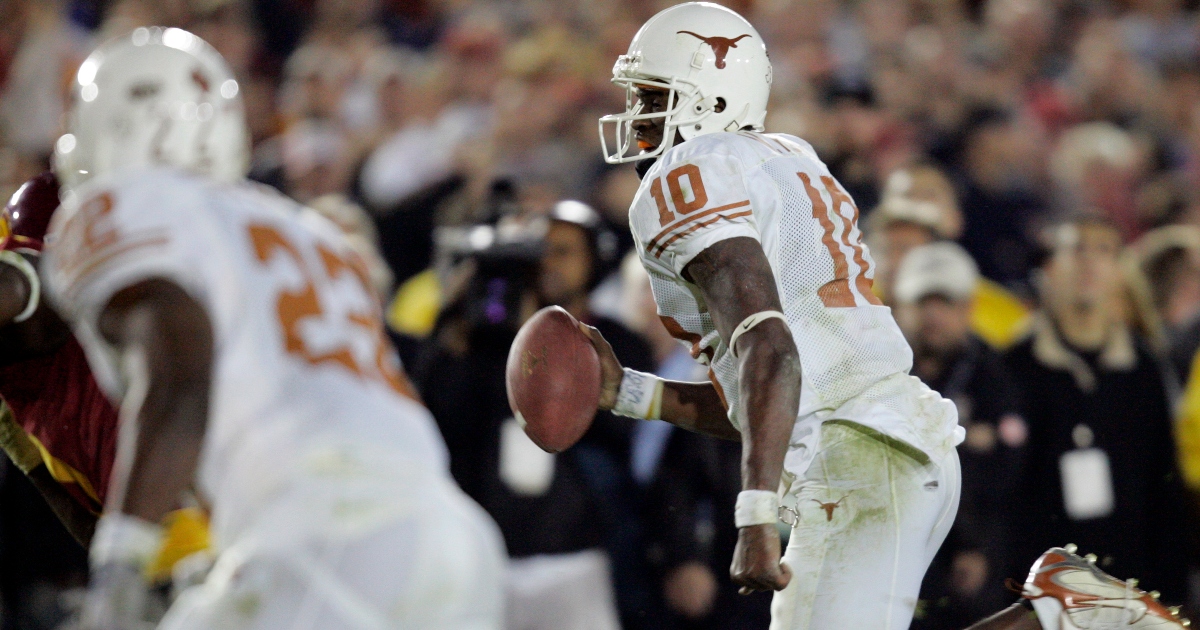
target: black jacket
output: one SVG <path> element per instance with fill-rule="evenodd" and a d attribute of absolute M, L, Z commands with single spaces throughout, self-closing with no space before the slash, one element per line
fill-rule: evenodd
<path fill-rule="evenodd" d="M 1008 352 L 1005 359 L 1024 394 L 1024 414 L 1029 423 L 1028 464 L 1021 485 L 1022 506 L 1018 540 L 1025 542 L 1022 555 L 1031 561 L 1049 546 L 1076 543 L 1082 553 L 1094 553 L 1100 557 L 1099 567 L 1122 579 L 1137 577 L 1146 588 L 1160 590 L 1166 600 L 1180 602 L 1185 596 L 1186 566 L 1182 548 L 1184 523 L 1181 482 L 1177 470 L 1169 403 L 1164 372 L 1146 346 L 1124 328 L 1118 329 L 1099 353 L 1082 353 L 1067 346 L 1047 318 L 1037 318 L 1031 335 Z M 1109 516 L 1073 521 L 1066 513 L 1060 467 L 1063 455 L 1089 444 L 1106 452 L 1111 468 L 1114 508 Z"/>
<path fill-rule="evenodd" d="M 459 486 L 488 512 L 501 528 L 511 557 L 564 553 L 605 546 L 607 531 L 614 525 L 610 497 L 599 497 L 590 469 L 585 472 L 576 448 L 554 455 L 554 472 L 549 487 L 539 496 L 524 495 L 509 487 L 500 474 L 502 428 L 513 416 L 507 400 L 504 375 L 509 343 L 498 339 L 496 343 L 482 344 L 459 357 L 431 341 L 421 348 L 411 375 L 423 399 L 436 420 L 449 451 L 451 472 Z M 618 462 L 627 461 L 629 428 L 633 420 L 600 413 L 583 442 L 600 446 Z M 645 369 L 649 352 L 645 344 L 609 320 L 593 322 L 612 342 L 619 359 L 636 369 Z M 627 472 L 628 466 L 617 464 L 614 468 Z M 636 356 L 639 349 L 646 357 Z"/>

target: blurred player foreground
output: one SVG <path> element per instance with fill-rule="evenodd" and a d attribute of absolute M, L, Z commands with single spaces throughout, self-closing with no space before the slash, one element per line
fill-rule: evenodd
<path fill-rule="evenodd" d="M 102 388 L 122 405 L 121 431 L 108 499 L 91 545 L 92 582 L 80 622 L 87 628 L 146 628 L 144 571 L 163 534 L 159 522 L 192 490 L 209 508 L 217 562 L 205 582 L 181 593 L 159 628 L 500 628 L 503 548 L 492 522 L 450 480 L 442 441 L 429 415 L 413 395 L 382 330 L 379 305 L 361 261 L 333 225 L 282 196 L 242 181 L 247 167 L 247 137 L 238 86 L 220 56 L 203 41 L 182 29 L 138 28 L 129 36 L 104 44 L 84 62 L 77 76 L 68 133 L 57 142 L 56 170 L 64 186 L 65 204 L 52 223 L 42 269 L 52 301 L 74 327 Z"/>

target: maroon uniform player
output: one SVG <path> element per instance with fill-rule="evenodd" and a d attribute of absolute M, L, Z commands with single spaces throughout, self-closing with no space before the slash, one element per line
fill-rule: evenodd
<path fill-rule="evenodd" d="M 70 531 L 82 544 L 87 544 L 104 501 L 115 450 L 118 415 L 93 378 L 83 351 L 68 327 L 43 301 L 36 268 L 49 220 L 59 204 L 58 185 L 53 173 L 45 173 L 25 183 L 5 208 L 3 221 L 8 233 L 0 243 L 0 398 L 0 443 L 16 466 L 26 473 Z"/>

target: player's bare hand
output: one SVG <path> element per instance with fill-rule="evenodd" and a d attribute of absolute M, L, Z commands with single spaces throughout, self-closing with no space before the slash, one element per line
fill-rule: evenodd
<path fill-rule="evenodd" d="M 730 572 L 733 581 L 741 586 L 739 594 L 748 594 L 758 591 L 781 590 L 787 586 L 792 576 L 790 569 L 781 562 L 781 545 L 778 531 L 773 524 L 742 527 L 739 531 L 739 535 Z"/>
<path fill-rule="evenodd" d="M 601 369 L 601 388 L 599 408 L 603 410 L 610 410 L 616 403 L 618 393 L 624 374 L 623 369 L 611 346 L 597 329 L 581 322 L 578 327 L 589 338 L 599 357 Z"/>

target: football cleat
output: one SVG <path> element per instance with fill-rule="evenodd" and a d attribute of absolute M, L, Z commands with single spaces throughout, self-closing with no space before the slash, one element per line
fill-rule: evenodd
<path fill-rule="evenodd" d="M 1077 556 L 1074 544 L 1048 549 L 1033 565 L 1023 587 L 1023 596 L 1032 603 L 1044 630 L 1124 630 L 1131 629 L 1180 630 L 1189 626 L 1191 622 L 1180 617 L 1177 608 L 1169 608 L 1160 603 L 1156 590 L 1148 593 L 1137 588 L 1137 580 L 1121 581 L 1097 568 L 1095 555 Z"/>

